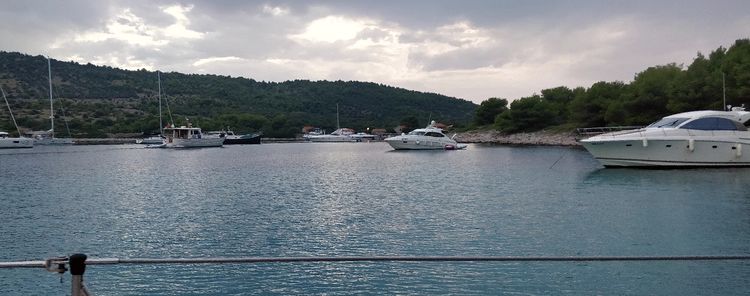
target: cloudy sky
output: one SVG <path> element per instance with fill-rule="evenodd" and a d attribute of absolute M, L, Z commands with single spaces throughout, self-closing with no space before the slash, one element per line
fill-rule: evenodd
<path fill-rule="evenodd" d="M 689 64 L 698 52 L 708 53 L 720 46 L 728 47 L 737 39 L 750 37 L 750 0 L 728 1 L 539 1 L 473 0 L 283 1 L 200 0 L 148 1 L 59 1 L 9 0 L 0 4 L 0 50 L 50 56 L 55 59 L 125 68 L 243 76 L 261 81 L 281 81 L 294 79 L 371 81 L 415 90 L 439 93 L 479 102 L 490 97 L 514 99 L 536 93 L 543 89 L 562 85 L 587 87 L 597 81 L 630 81 L 636 73 L 650 66 L 670 63 Z"/>

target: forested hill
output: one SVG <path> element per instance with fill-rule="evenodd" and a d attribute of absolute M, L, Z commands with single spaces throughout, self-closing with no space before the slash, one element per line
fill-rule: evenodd
<path fill-rule="evenodd" d="M 268 136 L 287 137 L 299 133 L 304 125 L 321 127 L 331 131 L 336 127 L 336 107 L 338 103 L 341 126 L 362 130 L 369 128 L 392 128 L 401 124 L 413 125 L 412 129 L 427 124 L 430 118 L 449 124 L 464 125 L 471 121 L 476 105 L 468 101 L 436 94 L 413 91 L 374 83 L 347 81 L 318 81 L 296 80 L 277 83 L 256 81 L 252 79 L 213 75 L 171 73 L 161 73 L 162 89 L 168 101 L 163 103 L 165 122 L 168 122 L 167 103 L 176 124 L 183 124 L 186 117 L 205 129 L 220 129 L 227 125 L 239 132 L 262 131 Z M 62 133 L 62 111 L 73 136 L 88 137 L 100 137 L 108 133 L 152 132 L 158 130 L 157 73 L 145 70 L 131 71 L 109 67 L 51 60 L 56 114 L 59 124 L 55 131 Z M 47 61 L 45 57 L 0 51 L 0 85 L 6 92 L 20 126 L 27 129 L 44 130 L 49 128 L 49 114 Z M 0 130 L 15 131 L 6 111 L 0 113 Z"/>

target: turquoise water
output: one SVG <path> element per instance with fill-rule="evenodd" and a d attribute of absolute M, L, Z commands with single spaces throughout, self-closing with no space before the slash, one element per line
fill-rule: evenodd
<path fill-rule="evenodd" d="M 185 258 L 257 256 L 433 256 L 575 256 L 750 255 L 750 169 L 639 170 L 635 169 L 603 169 L 586 151 L 574 148 L 471 145 L 464 151 L 392 151 L 386 143 L 295 143 L 254 145 L 192 150 L 141 149 L 136 146 L 72 146 L 0 151 L 0 248 L 0 261 L 37 260 L 80 252 L 96 258 Z M 88 266 L 86 284 L 95 295 L 395 294 L 522 295 L 568 294 L 669 295 L 709 294 L 740 295 L 750 294 L 750 261 L 702 261 L 698 262 L 577 262 L 516 263 L 482 262 L 277 263 L 220 265 Z M 0 271 L 0 295 L 63 295 L 69 292 L 69 277 L 60 278 L 40 269 L 4 269 Z"/>

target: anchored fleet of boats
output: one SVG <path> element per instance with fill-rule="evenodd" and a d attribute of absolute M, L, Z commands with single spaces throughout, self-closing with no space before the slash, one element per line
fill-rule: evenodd
<path fill-rule="evenodd" d="M 750 166 L 750 132 L 744 124 L 750 119 L 750 113 L 741 108 L 736 107 L 729 111 L 697 111 L 681 113 L 668 116 L 644 128 L 633 130 L 607 133 L 588 138 L 580 141 L 587 150 L 606 167 L 704 167 L 727 166 Z"/>

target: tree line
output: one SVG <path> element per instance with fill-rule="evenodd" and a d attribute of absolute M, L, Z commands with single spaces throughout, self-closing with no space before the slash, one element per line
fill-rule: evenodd
<path fill-rule="evenodd" d="M 698 110 L 723 110 L 723 90 L 726 89 L 726 101 L 728 105 L 739 106 L 743 104 L 750 104 L 750 39 L 740 39 L 727 49 L 720 47 L 706 56 L 699 52 L 690 65 L 686 67 L 672 63 L 665 65 L 651 67 L 636 74 L 632 82 L 626 83 L 620 81 L 595 83 L 588 88 L 578 87 L 572 89 L 564 86 L 543 90 L 538 94 L 518 99 L 509 104 L 506 98 L 491 98 L 482 102 L 475 112 L 472 128 L 492 128 L 508 133 L 536 131 L 547 128 L 555 128 L 567 130 L 577 127 L 588 127 L 634 125 L 646 125 L 664 116 L 676 113 Z"/>

